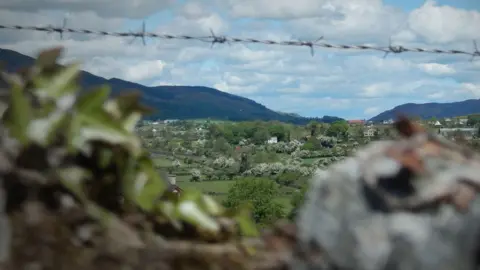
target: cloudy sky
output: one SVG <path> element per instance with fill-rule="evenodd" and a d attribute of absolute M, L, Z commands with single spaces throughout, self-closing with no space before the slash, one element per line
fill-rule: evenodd
<path fill-rule="evenodd" d="M 203 85 L 250 98 L 275 110 L 298 113 L 305 116 L 334 115 L 347 118 L 368 118 L 382 111 L 404 103 L 443 102 L 480 98 L 480 57 L 472 62 L 468 56 L 406 53 L 383 58 L 383 54 L 376 52 L 317 49 L 313 58 L 307 48 L 244 44 L 217 44 L 211 49 L 210 44 L 197 41 L 167 40 L 148 40 L 145 47 L 140 40 L 70 34 L 61 39 L 57 36 L 44 33 L 0 30 L 0 47 L 16 50 L 24 54 L 35 55 L 40 49 L 61 44 L 67 48 L 64 61 L 81 60 L 85 70 L 107 78 L 115 77 L 148 85 Z M 0 5 L 0 24 L 41 25 L 61 25 L 63 18 L 67 18 L 67 27 L 114 31 L 141 30 L 142 21 L 146 22 L 147 31 L 162 33 L 208 36 L 211 28 L 217 34 L 246 38 L 310 41 L 323 36 L 323 41 L 338 44 L 369 44 L 388 46 L 389 40 L 395 45 L 453 49 L 473 51 L 472 41 L 477 38 L 480 48 L 480 0 L 252 0 L 1 0 Z"/>

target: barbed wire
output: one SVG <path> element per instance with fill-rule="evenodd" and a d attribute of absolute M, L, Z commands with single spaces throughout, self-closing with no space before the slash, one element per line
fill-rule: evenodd
<path fill-rule="evenodd" d="M 471 56 L 470 62 L 476 57 L 480 56 L 480 52 L 474 39 L 473 44 L 473 52 L 460 50 L 448 49 L 432 49 L 415 47 L 393 46 L 390 39 L 389 46 L 359 45 L 354 45 L 336 44 L 321 42 L 323 36 L 314 41 L 282 40 L 277 41 L 273 40 L 265 39 L 246 38 L 232 37 L 224 35 L 217 35 L 211 30 L 211 36 L 198 36 L 174 34 L 165 34 L 149 32 L 146 31 L 145 22 L 142 25 L 142 30 L 135 32 L 130 31 L 128 32 L 104 31 L 66 27 L 66 20 L 64 19 L 61 27 L 49 26 L 32 26 L 10 25 L 0 25 L 0 30 L 4 29 L 15 30 L 26 30 L 53 33 L 58 33 L 62 39 L 64 33 L 72 33 L 90 35 L 121 37 L 126 37 L 141 38 L 144 45 L 146 45 L 145 38 L 152 38 L 172 40 L 193 40 L 211 43 L 211 48 L 216 44 L 222 44 L 243 43 L 286 46 L 296 46 L 309 48 L 313 57 L 315 48 L 337 49 L 346 50 L 359 50 L 380 51 L 385 53 L 384 57 L 391 53 L 398 54 L 407 52 L 440 54 L 461 55 L 466 55 Z"/>

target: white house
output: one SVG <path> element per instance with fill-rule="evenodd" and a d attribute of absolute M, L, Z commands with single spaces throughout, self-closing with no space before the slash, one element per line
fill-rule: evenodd
<path fill-rule="evenodd" d="M 388 119 L 390 120 L 385 120 L 384 119 L 383 124 L 393 124 L 394 122 L 394 120 L 392 119 Z"/>
<path fill-rule="evenodd" d="M 364 131 L 364 137 L 373 137 L 375 135 L 375 131 L 377 131 L 373 128 L 369 128 L 365 130 Z"/>
<path fill-rule="evenodd" d="M 471 139 L 478 131 L 478 129 L 476 128 L 441 128 L 440 127 L 439 132 L 442 136 L 448 137 L 452 136 L 455 132 L 459 132 L 460 133 L 467 139 Z"/>
<path fill-rule="evenodd" d="M 267 141 L 268 144 L 273 144 L 278 143 L 278 139 L 275 135 L 274 137 L 272 137 L 268 140 Z"/>
<path fill-rule="evenodd" d="M 163 121 L 165 124 L 173 123 L 179 121 L 178 119 L 167 119 Z"/>
<path fill-rule="evenodd" d="M 466 125 L 468 121 L 468 119 L 464 118 L 462 118 L 458 120 L 458 123 L 461 125 Z"/>

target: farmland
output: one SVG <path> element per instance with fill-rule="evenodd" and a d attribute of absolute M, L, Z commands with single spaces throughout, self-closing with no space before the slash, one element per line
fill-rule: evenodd
<path fill-rule="evenodd" d="M 191 189 L 200 191 L 213 197 L 225 205 L 237 205 L 241 203 L 252 203 L 254 208 L 263 208 L 266 200 L 261 198 L 264 195 L 240 194 L 235 189 L 243 188 L 235 183 L 242 180 L 260 183 L 262 179 L 273 184 L 269 187 L 265 184 L 266 192 L 273 190 L 267 206 L 279 208 L 274 219 L 291 218 L 303 196 L 310 177 L 316 170 L 324 168 L 352 154 L 357 149 L 373 140 L 389 139 L 395 136 L 389 123 L 375 124 L 356 124 L 340 121 L 330 124 L 313 122 L 303 126 L 271 121 L 236 122 L 220 121 L 196 120 L 194 121 L 144 121 L 136 129 L 142 140 L 143 146 L 151 153 L 156 167 L 169 173 L 181 189 Z M 421 123 L 428 128 L 441 130 L 436 120 Z M 477 145 L 476 135 L 471 139 L 472 145 Z M 458 132 L 451 134 L 458 136 Z"/>

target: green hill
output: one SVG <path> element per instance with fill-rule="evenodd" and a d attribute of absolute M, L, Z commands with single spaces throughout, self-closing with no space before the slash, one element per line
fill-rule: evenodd
<path fill-rule="evenodd" d="M 305 124 L 312 120 L 316 120 L 320 122 L 331 122 L 342 119 L 337 117 L 327 116 L 320 118 L 308 118 L 293 114 L 276 112 L 252 100 L 239 96 L 223 92 L 212 88 L 200 86 L 160 86 L 150 87 L 116 78 L 108 79 L 94 75 L 83 70 L 81 77 L 81 84 L 87 88 L 103 84 L 107 84 L 111 86 L 114 95 L 126 90 L 136 89 L 142 92 L 143 102 L 158 110 L 147 118 L 152 119 L 194 119 L 205 118 L 235 121 L 258 120 L 275 120 L 298 124 Z M 3 62 L 5 69 L 9 71 L 15 71 L 22 67 L 29 66 L 35 59 L 11 50 L 0 49 L 0 62 Z"/>

